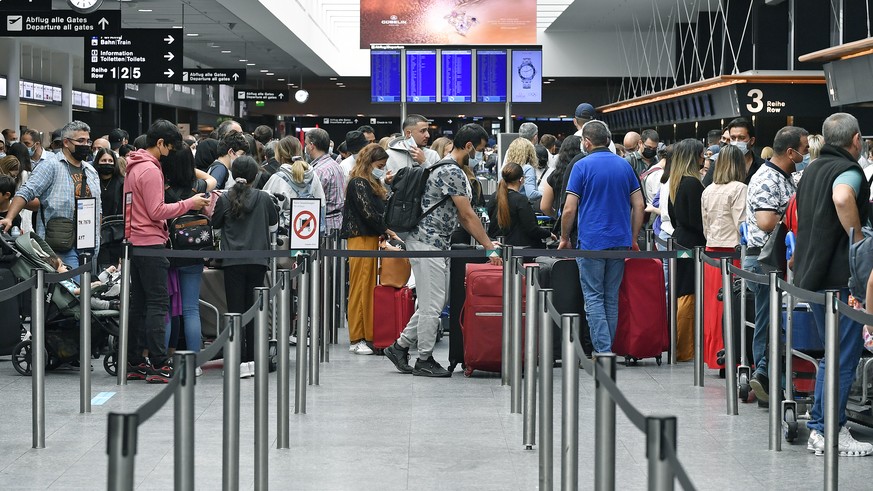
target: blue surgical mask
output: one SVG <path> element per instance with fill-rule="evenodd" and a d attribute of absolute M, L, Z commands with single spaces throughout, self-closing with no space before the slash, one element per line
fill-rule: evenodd
<path fill-rule="evenodd" d="M 748 143 L 743 141 L 731 141 L 731 144 L 741 150 L 741 151 L 744 155 L 749 152 L 748 151 Z"/>
<path fill-rule="evenodd" d="M 372 172 L 373 177 L 378 180 L 382 180 L 386 174 L 386 172 L 384 169 L 374 168 Z"/>
<path fill-rule="evenodd" d="M 35 152 L 35 147 L 31 146 L 32 147 L 28 147 L 28 153 L 30 157 L 33 157 Z"/>
<path fill-rule="evenodd" d="M 804 170 L 809 164 L 810 162 L 810 154 L 808 153 L 803 156 L 803 158 L 802 162 L 795 165 L 796 171 L 800 171 Z"/>

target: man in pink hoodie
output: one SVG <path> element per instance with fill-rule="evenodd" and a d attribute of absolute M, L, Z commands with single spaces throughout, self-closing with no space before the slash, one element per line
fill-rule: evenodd
<path fill-rule="evenodd" d="M 168 240 L 167 220 L 182 215 L 190 210 L 199 210 L 209 204 L 209 198 L 201 195 L 196 195 L 186 200 L 170 204 L 164 202 L 164 179 L 161 163 L 182 144 L 182 136 L 175 124 L 162 119 L 154 122 L 146 133 L 146 148 L 130 153 L 127 158 L 127 173 L 124 185 L 124 196 L 133 198 L 128 216 L 130 231 L 128 239 L 133 249 L 164 249 Z M 171 361 L 167 356 L 167 348 L 165 344 L 165 327 L 169 304 L 169 298 L 167 286 L 169 262 L 166 257 L 145 257 L 132 254 L 131 260 L 130 319 L 129 323 L 131 344 L 129 348 L 128 380 L 146 380 L 150 383 L 168 383 L 173 373 Z"/>

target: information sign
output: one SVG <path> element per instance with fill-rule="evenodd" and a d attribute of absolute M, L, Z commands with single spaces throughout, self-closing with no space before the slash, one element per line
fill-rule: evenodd
<path fill-rule="evenodd" d="M 182 72 L 182 82 L 188 84 L 240 84 L 246 83 L 246 69 L 184 69 Z"/>
<path fill-rule="evenodd" d="M 285 101 L 289 99 L 289 95 L 288 91 L 255 90 L 248 90 L 240 89 L 235 91 L 235 100 L 240 101 Z"/>
<path fill-rule="evenodd" d="M 118 82 L 157 83 L 182 83 L 183 29 L 125 29 L 118 35 L 94 35 L 86 38 L 84 53 L 85 63 L 85 83 L 93 83 L 109 81 Z"/>
<path fill-rule="evenodd" d="M 121 14 L 119 10 L 101 10 L 86 14 L 81 14 L 71 10 L 49 10 L 43 12 L 6 10 L 3 16 L 3 26 L 0 30 L 0 36 L 29 37 L 80 37 L 91 35 L 118 34 L 121 30 Z"/>
<path fill-rule="evenodd" d="M 437 64 L 436 50 L 406 50 L 406 102 L 417 103 L 436 102 L 437 96 Z"/>
<path fill-rule="evenodd" d="M 96 248 L 97 224 L 96 198 L 80 198 L 76 200 L 76 221 L 77 225 L 76 230 L 76 249 L 80 251 L 85 250 L 92 250 Z"/>
<path fill-rule="evenodd" d="M 441 55 L 441 102 L 456 103 L 467 103 L 472 102 L 472 50 L 442 50 Z"/>

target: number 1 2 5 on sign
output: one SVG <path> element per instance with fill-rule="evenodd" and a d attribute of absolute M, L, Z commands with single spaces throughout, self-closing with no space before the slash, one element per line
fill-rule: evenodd
<path fill-rule="evenodd" d="M 141 67 L 111 67 L 110 70 L 111 77 L 115 79 L 122 80 L 133 80 L 141 78 Z"/>

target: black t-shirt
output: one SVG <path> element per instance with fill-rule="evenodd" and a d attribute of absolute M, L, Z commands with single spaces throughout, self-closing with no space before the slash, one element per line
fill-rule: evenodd
<path fill-rule="evenodd" d="M 19 227 L 20 228 L 22 223 L 22 219 L 20 215 L 19 215 L 14 218 L 12 225 L 15 227 Z M 0 211 L 0 219 L 6 218 L 8 211 L 9 210 L 5 211 Z"/>

